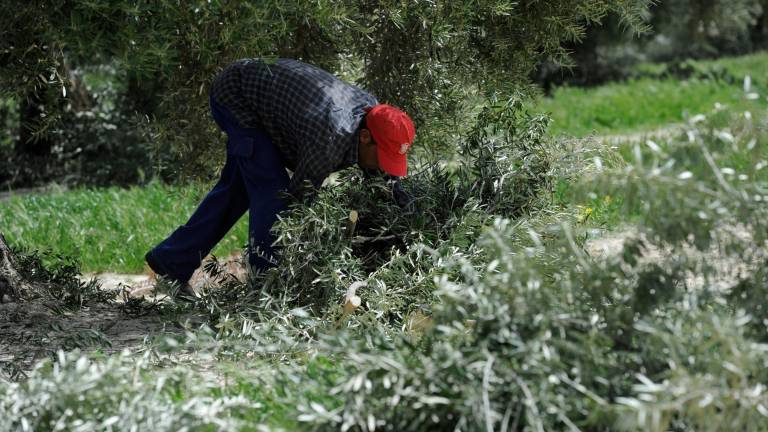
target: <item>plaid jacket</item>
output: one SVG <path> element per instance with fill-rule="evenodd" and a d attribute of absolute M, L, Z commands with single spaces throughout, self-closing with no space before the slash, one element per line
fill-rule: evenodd
<path fill-rule="evenodd" d="M 242 127 L 259 129 L 267 133 L 277 147 L 287 168 L 293 171 L 288 191 L 299 198 L 305 192 L 308 185 L 319 187 L 330 173 L 357 163 L 358 130 L 365 113 L 365 107 L 374 107 L 378 103 L 376 98 L 359 88 L 342 81 L 326 71 L 311 65 L 290 59 L 279 59 L 275 61 L 256 59 L 243 59 L 230 64 L 215 78 L 211 91 L 214 99 L 229 110 L 236 118 Z"/>

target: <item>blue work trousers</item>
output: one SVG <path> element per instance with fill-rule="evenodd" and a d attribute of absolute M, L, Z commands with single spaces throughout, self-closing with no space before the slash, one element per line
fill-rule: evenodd
<path fill-rule="evenodd" d="M 273 264 L 273 236 L 270 231 L 277 218 L 277 213 L 287 207 L 282 192 L 287 188 L 289 177 L 275 145 L 265 133 L 256 129 L 241 127 L 235 117 L 224 107 L 220 105 L 211 96 L 210 105 L 212 115 L 217 124 L 228 136 L 226 161 L 218 182 L 202 201 L 187 223 L 179 227 L 166 239 L 151 251 L 169 272 L 169 277 L 182 283 L 188 281 L 201 262 L 247 210 L 249 211 L 249 262 L 255 270 L 263 270 Z"/>

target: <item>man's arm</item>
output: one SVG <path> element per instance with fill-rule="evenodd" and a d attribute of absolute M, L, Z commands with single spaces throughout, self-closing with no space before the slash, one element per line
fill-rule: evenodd
<path fill-rule="evenodd" d="M 392 191 L 393 197 L 398 206 L 404 209 L 409 212 L 413 212 L 415 209 L 414 207 L 415 201 L 414 197 L 409 193 L 405 189 L 402 184 L 399 177 L 390 177 L 389 181 L 392 186 Z"/>
<path fill-rule="evenodd" d="M 315 195 L 325 179 L 333 170 L 332 161 L 320 146 L 306 146 L 302 155 L 301 155 L 288 186 L 288 192 L 298 200 L 310 198 Z"/>

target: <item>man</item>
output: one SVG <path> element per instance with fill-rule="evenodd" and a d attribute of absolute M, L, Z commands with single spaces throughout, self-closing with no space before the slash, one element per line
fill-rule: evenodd
<path fill-rule="evenodd" d="M 381 170 L 392 176 L 401 177 L 407 174 L 407 155 L 415 136 L 415 127 L 407 114 L 392 106 L 378 103 L 373 96 L 317 67 L 290 59 L 267 60 L 245 59 L 229 65 L 215 79 L 210 92 L 211 114 L 218 125 L 228 136 L 226 161 L 219 181 L 204 199 L 187 223 L 146 254 L 146 261 L 155 273 L 182 286 L 189 294 L 188 281 L 203 259 L 245 212 L 249 210 L 249 262 L 257 272 L 273 265 L 272 236 L 269 231 L 280 211 L 286 208 L 286 195 L 298 199 L 309 197 L 330 173 L 357 163 L 364 170 Z M 396 198 L 402 194 L 399 183 L 395 183 Z"/>

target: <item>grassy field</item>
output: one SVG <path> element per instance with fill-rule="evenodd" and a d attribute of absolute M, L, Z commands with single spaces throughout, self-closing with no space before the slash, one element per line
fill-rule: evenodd
<path fill-rule="evenodd" d="M 144 268 L 144 254 L 188 219 L 209 188 L 202 185 L 175 187 L 154 183 L 145 187 L 97 189 L 80 189 L 12 197 L 0 203 L 0 224 L 9 243 L 32 250 L 45 251 L 76 258 L 80 261 L 84 272 L 95 272 L 104 271 L 141 273 Z M 247 214 L 222 241 L 213 252 L 216 256 L 225 256 L 234 251 L 241 250 L 247 242 Z"/>
<path fill-rule="evenodd" d="M 685 130 L 694 127 L 688 122 L 697 116 L 706 119 L 712 129 L 708 132 L 719 136 L 715 139 L 725 145 L 752 147 L 749 151 L 733 153 L 726 169 L 744 173 L 766 181 L 766 170 L 755 170 L 755 162 L 764 158 L 765 146 L 744 142 L 730 142 L 729 138 L 735 130 L 740 130 L 752 124 L 763 124 L 768 110 L 768 81 L 761 71 L 768 70 L 768 53 L 758 53 L 753 55 L 713 60 L 688 62 L 688 67 L 694 77 L 687 79 L 670 78 L 667 69 L 671 66 L 664 64 L 643 64 L 636 67 L 638 73 L 647 77 L 590 88 L 561 87 L 555 90 L 552 96 L 540 99 L 536 108 L 552 114 L 551 133 L 563 137 L 598 137 L 597 145 L 603 143 L 604 137 L 611 137 L 616 150 L 607 156 L 606 164 L 634 163 L 637 153 L 648 160 L 663 156 L 680 158 L 688 150 L 670 144 L 674 141 L 685 140 Z M 605 229 L 612 229 L 635 222 L 643 216 L 643 208 L 624 209 L 624 192 L 610 196 L 573 198 L 573 186 L 569 181 L 561 180 L 555 186 L 555 201 L 566 207 L 576 207 L 579 219 L 589 226 Z M 692 165 L 696 176 L 711 175 L 709 167 L 700 158 Z M 661 138 L 651 136 L 653 132 L 672 124 L 682 126 L 670 132 L 663 132 Z M 653 149 L 644 141 L 648 137 L 658 147 Z M 749 76 L 749 89 L 745 88 L 744 79 Z"/>
<path fill-rule="evenodd" d="M 555 89 L 551 97 L 542 98 L 534 109 L 550 113 L 552 117 L 552 134 L 579 137 L 591 135 L 613 135 L 647 131 L 666 126 L 671 123 L 680 123 L 697 114 L 710 112 L 718 103 L 740 111 L 765 112 L 768 83 L 761 71 L 768 70 L 768 52 L 748 56 L 707 61 L 691 62 L 692 77 L 688 79 L 665 77 L 666 65 L 642 65 L 637 67 L 639 74 L 652 76 L 591 88 L 562 87 Z M 748 93 L 744 91 L 744 79 L 750 75 L 751 85 Z"/>

